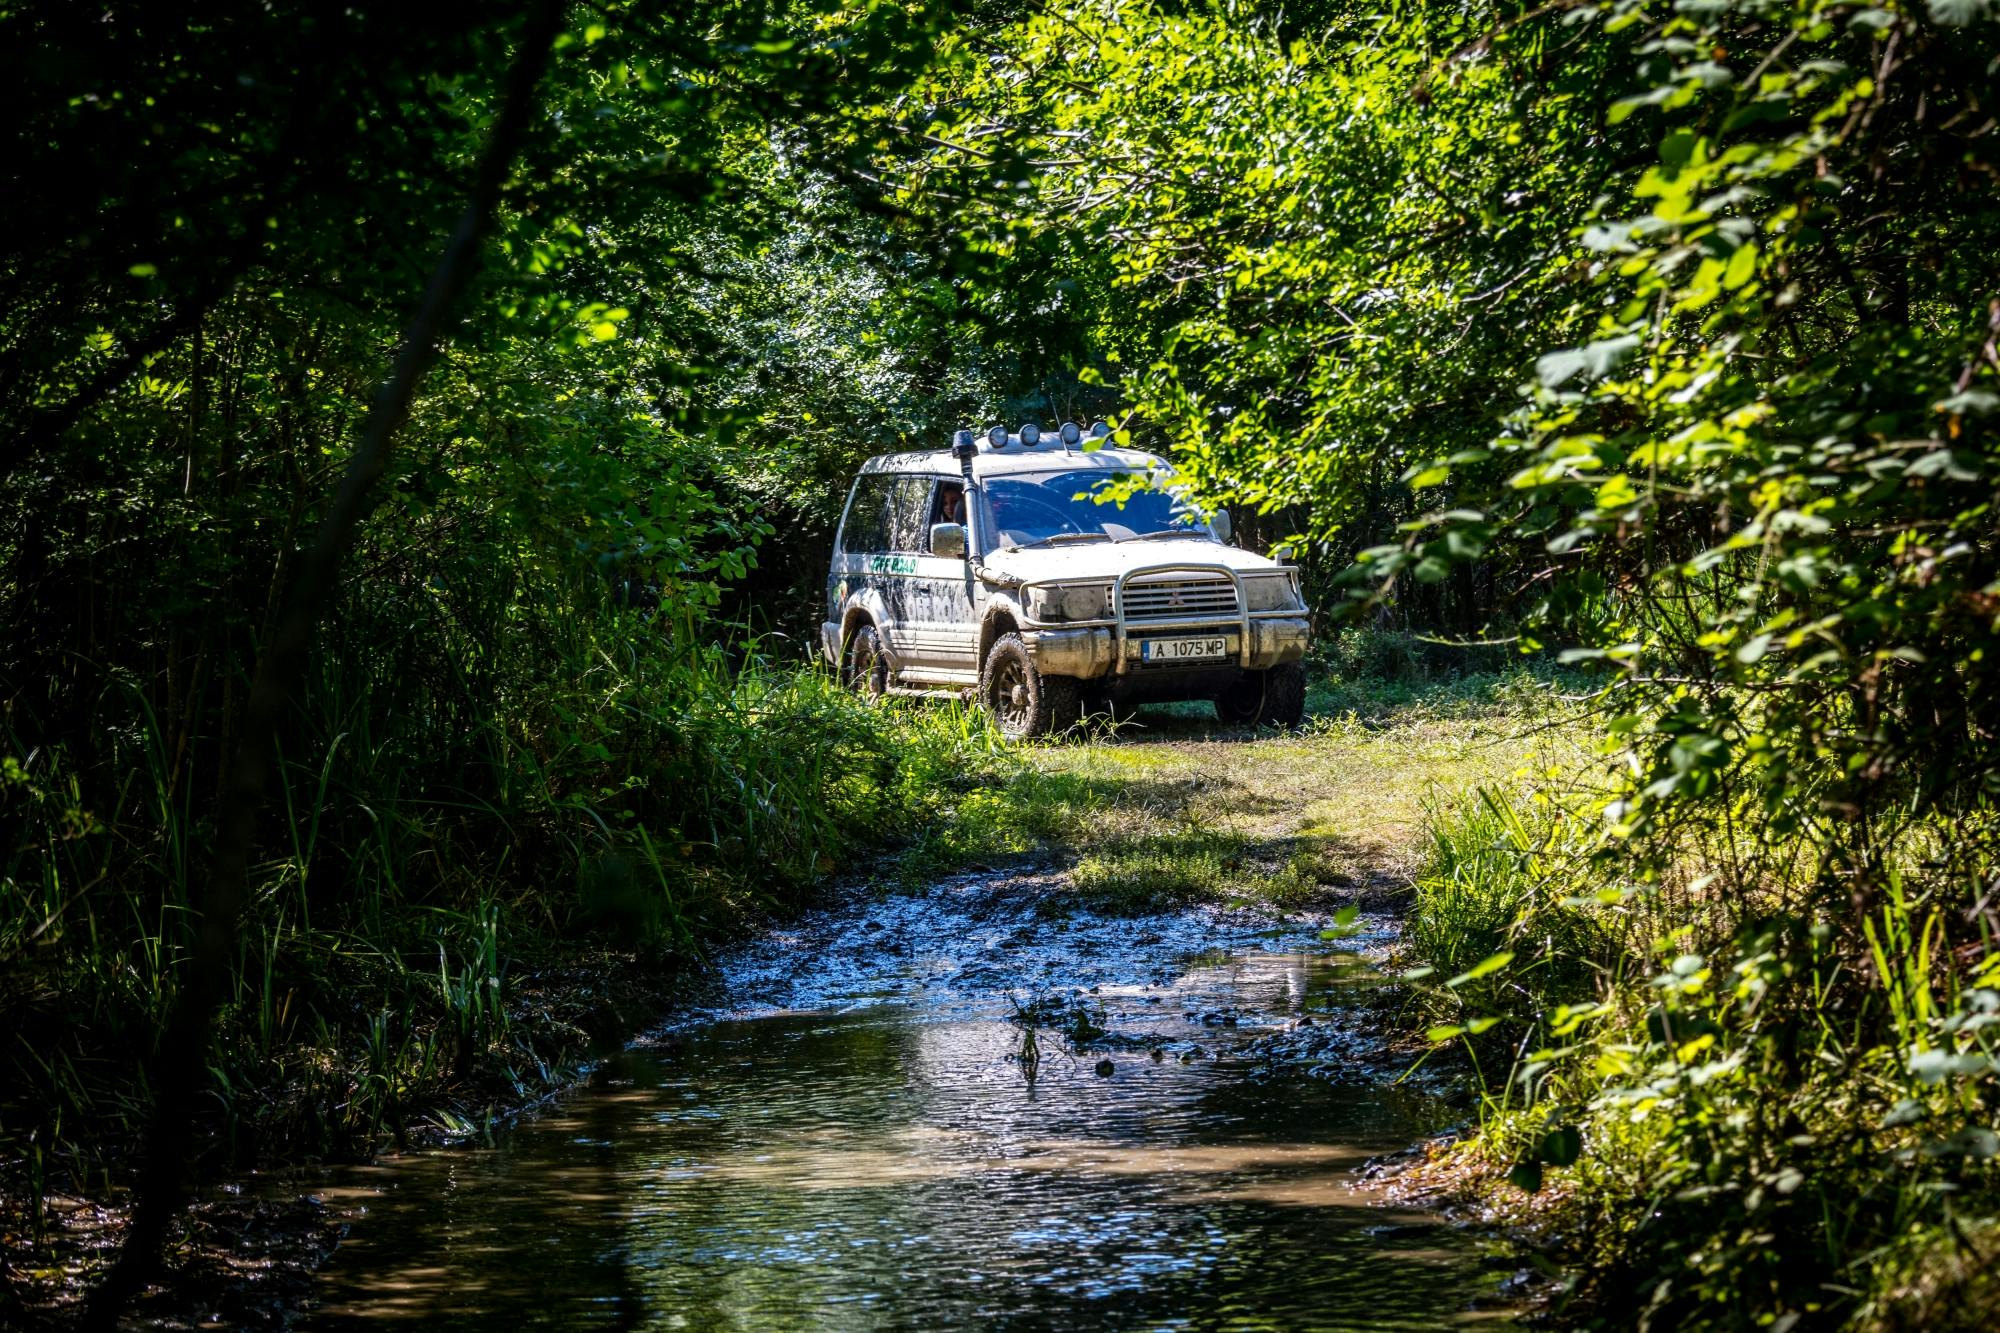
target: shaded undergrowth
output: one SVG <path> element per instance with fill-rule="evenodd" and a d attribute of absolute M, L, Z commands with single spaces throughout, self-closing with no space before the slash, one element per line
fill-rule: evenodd
<path fill-rule="evenodd" d="M 1801 850 L 1754 879 L 1731 872 L 1730 843 L 1687 833 L 1658 873 L 1640 874 L 1602 838 L 1602 803 L 1575 774 L 1555 784 L 1489 786 L 1433 802 L 1405 934 L 1416 1025 L 1467 1060 L 1481 1094 L 1476 1133 L 1421 1174 L 1429 1183 L 1481 1198 L 1497 1215 L 1530 1227 L 1572 1271 L 1549 1295 L 1565 1321 L 1738 1327 L 1747 1301 L 1789 1308 L 1786 1326 L 1975 1330 L 1990 1327 L 1994 1294 L 1990 1254 L 2000 1196 L 1994 1112 L 2000 1101 L 2000 970 L 1988 954 L 1943 949 L 1948 882 L 1935 874 L 1952 831 L 1931 823 L 1905 826 L 1888 892 L 1847 921 L 1806 906 L 1805 887 L 1828 870 Z M 1760 829 L 1758 847 L 1786 847 L 1781 836 Z"/>
<path fill-rule="evenodd" d="M 980 715 L 955 706 L 868 708 L 824 674 L 768 662 L 755 643 L 722 647 L 699 631 L 607 607 L 524 606 L 513 644 L 458 653 L 451 672 L 407 672 L 364 651 L 330 651 L 291 732 L 217 1034 L 203 1115 L 211 1168 L 311 1158 L 359 1158 L 416 1134 L 479 1134 L 495 1116 L 562 1083 L 597 1048 L 630 1032 L 693 974 L 716 939 L 801 901 L 819 876 L 930 826 L 1015 767 Z M 0 1179 L 16 1239 L 33 1246 L 45 1233 L 48 1195 L 117 1193 L 149 1106 L 149 1062 L 180 987 L 197 879 L 207 865 L 207 787 L 137 691 L 112 692 L 99 707 L 116 724 L 93 755 L 15 741 L 5 757 L 0 889 Z"/>

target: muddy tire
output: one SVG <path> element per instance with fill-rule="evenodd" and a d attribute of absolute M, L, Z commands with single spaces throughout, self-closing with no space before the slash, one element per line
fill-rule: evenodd
<path fill-rule="evenodd" d="M 1081 717 L 1079 683 L 1072 678 L 1043 675 L 1036 667 L 1027 646 L 1018 634 L 1011 633 L 1000 636 L 989 651 L 981 674 L 980 702 L 997 727 L 1010 739 L 1023 739 L 1060 733 L 1074 726 Z"/>
<path fill-rule="evenodd" d="M 1305 681 L 1303 668 L 1298 663 L 1279 665 L 1262 672 L 1248 672 L 1214 699 L 1218 719 L 1228 725 L 1268 726 L 1290 728 L 1300 725 L 1304 717 Z"/>
<path fill-rule="evenodd" d="M 886 692 L 888 681 L 888 658 L 882 646 L 879 634 L 874 625 L 865 623 L 857 628 L 849 640 L 843 664 L 842 678 L 846 685 L 868 699 L 880 699 Z"/>

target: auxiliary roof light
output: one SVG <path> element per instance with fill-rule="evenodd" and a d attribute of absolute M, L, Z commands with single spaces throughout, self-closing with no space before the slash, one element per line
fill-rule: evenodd
<path fill-rule="evenodd" d="M 1110 436 L 1111 429 L 1107 422 L 1099 421 L 1090 429 L 1090 434 L 1093 438 L 1101 440 Z"/>
<path fill-rule="evenodd" d="M 1038 423 L 1030 421 L 1021 425 L 1018 432 L 1019 437 L 1023 445 L 1032 447 L 1038 443 L 1040 438 L 1040 429 Z"/>
<path fill-rule="evenodd" d="M 990 446 L 997 449 L 1005 446 L 1008 441 L 1008 433 L 1004 426 L 996 425 L 989 429 L 986 437 Z"/>
<path fill-rule="evenodd" d="M 953 446 L 954 452 L 973 448 L 975 444 L 973 432 L 969 429 L 959 429 L 953 436 Z"/>
<path fill-rule="evenodd" d="M 1061 439 L 1065 445 L 1075 445 L 1080 441 L 1082 433 L 1078 424 L 1072 421 L 1065 421 L 1060 425 L 1059 434 Z"/>

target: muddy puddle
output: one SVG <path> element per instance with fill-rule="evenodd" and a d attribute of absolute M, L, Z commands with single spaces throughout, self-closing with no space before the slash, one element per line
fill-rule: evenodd
<path fill-rule="evenodd" d="M 1476 1240 L 1420 1212 L 1382 1207 L 1356 1175 L 1367 1158 L 1401 1149 L 1449 1118 L 1449 1109 L 1371 1074 L 1344 1010 L 1371 981 L 1363 953 L 1381 936 L 1325 942 L 1320 922 L 1203 911 L 1134 921 L 1045 915 L 1034 879 L 949 881 L 919 896 L 854 900 L 718 961 L 725 1000 L 609 1063 L 590 1086 L 488 1147 L 417 1154 L 326 1176 L 316 1188 L 354 1218 L 347 1238 L 321 1273 L 306 1329 L 336 1329 L 386 1317 L 437 1328 L 860 1329 L 1416 1329 L 1499 1324 Z M 1025 1052 L 1020 1006 L 1048 1021 Z"/>

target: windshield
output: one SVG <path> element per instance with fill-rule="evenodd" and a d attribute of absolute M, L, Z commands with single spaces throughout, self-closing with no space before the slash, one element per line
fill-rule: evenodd
<path fill-rule="evenodd" d="M 1001 546 L 1055 545 L 1070 541 L 1115 540 L 1184 536 L 1213 539 L 1202 515 L 1163 486 L 1164 478 L 1154 476 L 1121 502 L 1096 499 L 1097 494 L 1134 475 L 1092 469 L 1065 472 L 1017 475 L 987 479 L 982 485 L 983 511 L 988 527 Z"/>

